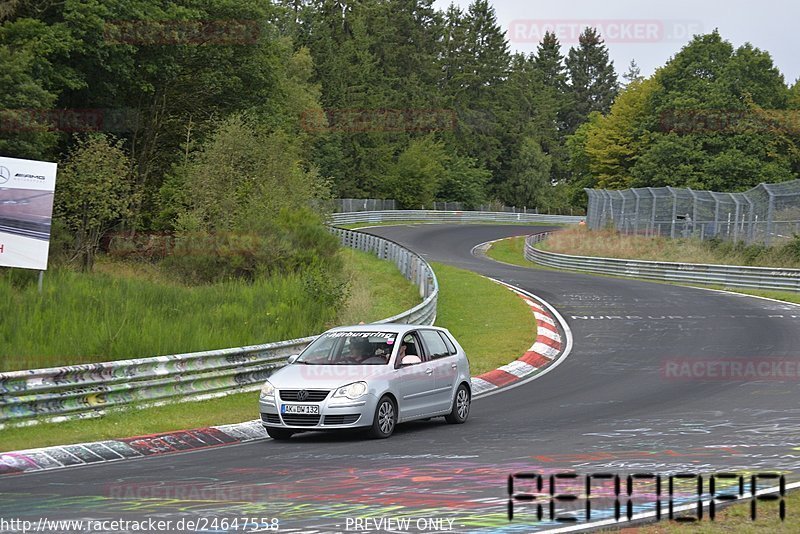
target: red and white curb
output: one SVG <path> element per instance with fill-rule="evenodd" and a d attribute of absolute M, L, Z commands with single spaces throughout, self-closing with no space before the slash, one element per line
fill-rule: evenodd
<path fill-rule="evenodd" d="M 492 280 L 512 291 L 525 302 L 535 317 L 537 326 L 535 342 L 525 353 L 516 360 L 497 369 L 482 374 L 472 378 L 473 396 L 479 396 L 510 385 L 530 377 L 558 361 L 560 356 L 564 356 L 569 352 L 564 350 L 566 346 L 559 331 L 558 323 L 561 317 L 557 319 L 551 307 L 533 295 L 519 288 L 497 280 Z M 562 322 L 562 330 L 568 332 L 566 324 Z"/>
<path fill-rule="evenodd" d="M 268 437 L 259 419 L 247 422 L 102 441 L 60 446 L 56 446 L 0 453 L 0 476 L 45 471 L 55 469 L 198 450 L 259 440 Z M 518 359 L 497 369 L 472 378 L 473 398 L 493 394 L 535 378 L 557 366 L 568 354 L 571 348 L 571 335 L 568 327 L 556 310 L 544 301 L 519 288 L 499 281 L 493 280 L 514 292 L 527 304 L 536 318 L 537 328 L 535 344 Z M 564 341 L 559 331 L 559 324 L 566 337 Z"/>

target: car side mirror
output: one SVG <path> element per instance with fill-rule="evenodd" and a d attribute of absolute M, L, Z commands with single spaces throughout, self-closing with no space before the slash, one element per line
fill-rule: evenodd
<path fill-rule="evenodd" d="M 401 361 L 401 365 L 405 366 L 408 365 L 412 365 L 421 363 L 421 358 L 420 360 L 419 356 L 413 355 L 405 355 Z"/>
<path fill-rule="evenodd" d="M 299 354 L 294 354 L 296 355 L 290 355 L 287 360 L 288 365 L 289 364 L 293 364 L 299 357 Z"/>

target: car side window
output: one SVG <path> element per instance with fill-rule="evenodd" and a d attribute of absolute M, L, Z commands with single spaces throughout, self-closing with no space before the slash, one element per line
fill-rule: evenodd
<path fill-rule="evenodd" d="M 451 356 L 457 353 L 457 350 L 449 337 L 446 333 L 439 331 L 439 334 L 443 340 L 446 346 L 447 346 L 448 352 Z"/>
<path fill-rule="evenodd" d="M 450 355 L 448 348 L 437 331 L 431 330 L 422 330 L 420 333 L 427 353 L 430 355 L 431 359 L 436 359 L 448 356 Z"/>
<path fill-rule="evenodd" d="M 396 367 L 400 367 L 403 356 L 407 356 L 411 355 L 418 356 L 422 362 L 426 360 L 423 349 L 421 350 L 420 344 L 415 333 L 413 332 L 408 332 L 402 337 L 396 362 Z"/>

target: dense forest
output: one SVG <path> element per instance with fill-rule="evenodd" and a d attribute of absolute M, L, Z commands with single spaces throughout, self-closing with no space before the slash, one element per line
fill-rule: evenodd
<path fill-rule="evenodd" d="M 488 0 L 476 0 L 467 8 L 434 9 L 432 0 L 195 0 L 172 2 L 149 0 L 8 0 L 0 9 L 0 122 L 0 155 L 60 162 L 56 201 L 56 221 L 88 267 L 104 233 L 114 229 L 174 232 L 240 233 L 269 237 L 269 269 L 288 269 L 331 254 L 331 247 L 312 224 L 314 207 L 333 197 L 395 198 L 402 207 L 430 206 L 433 201 L 460 201 L 470 207 L 489 201 L 558 212 L 586 208 L 583 188 L 675 185 L 730 191 L 795 178 L 800 172 L 800 84 L 788 85 L 768 54 L 748 44 L 736 48 L 716 32 L 697 36 L 649 78 L 642 77 L 634 62 L 622 76 L 617 74 L 601 35 L 587 27 L 577 44 L 567 50 L 549 33 L 532 54 L 514 54 Z M 255 255 L 238 267 L 251 274 L 268 257 Z M 292 244 L 311 243 L 304 256 Z"/>

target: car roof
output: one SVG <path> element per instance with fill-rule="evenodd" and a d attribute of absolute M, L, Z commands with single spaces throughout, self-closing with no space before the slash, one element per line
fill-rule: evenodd
<path fill-rule="evenodd" d="M 429 325 L 413 324 L 381 323 L 383 324 L 366 324 L 347 326 L 342 326 L 331 329 L 327 332 L 339 332 L 343 331 L 364 332 L 373 332 L 404 333 L 410 330 L 414 330 L 422 328 L 426 329 L 445 330 L 445 329 Z"/>

